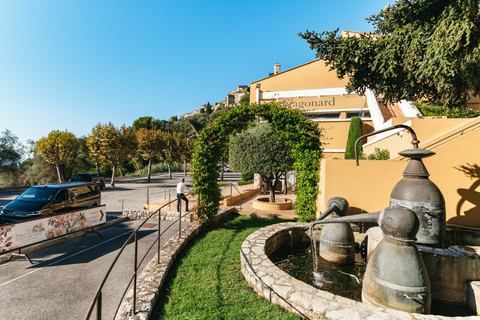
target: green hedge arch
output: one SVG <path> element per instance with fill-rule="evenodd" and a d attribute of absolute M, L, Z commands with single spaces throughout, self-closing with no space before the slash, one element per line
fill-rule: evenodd
<path fill-rule="evenodd" d="M 196 140 L 191 163 L 191 173 L 193 185 L 192 193 L 197 196 L 197 205 L 194 209 L 200 223 L 210 222 L 218 211 L 222 197 L 218 182 L 219 174 L 217 167 L 222 155 L 226 148 L 231 134 L 243 130 L 260 118 L 269 121 L 277 130 L 287 144 L 291 147 L 293 156 L 295 159 L 294 168 L 297 177 L 296 204 L 296 213 L 301 221 L 310 221 L 316 218 L 316 198 L 318 190 L 320 159 L 322 151 L 320 139 L 321 133 L 317 126 L 296 109 L 281 106 L 275 103 L 257 104 L 240 105 L 221 115 L 201 131 Z"/>

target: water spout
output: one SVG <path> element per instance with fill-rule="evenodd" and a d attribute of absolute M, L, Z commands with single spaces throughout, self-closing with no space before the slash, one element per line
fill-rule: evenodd
<path fill-rule="evenodd" d="M 405 129 L 410 132 L 410 133 L 412 137 L 412 142 L 411 142 L 415 150 L 416 149 L 417 149 L 420 142 L 417 138 L 416 134 L 412 128 L 406 125 L 405 125 L 399 124 L 401 125 L 396 125 L 391 127 L 375 131 L 368 134 L 363 135 L 356 140 L 355 143 L 354 148 L 355 152 L 356 164 L 357 168 L 359 166 L 359 162 L 357 148 L 358 143 L 363 139 L 370 136 L 385 132 L 392 130 L 401 128 Z"/>

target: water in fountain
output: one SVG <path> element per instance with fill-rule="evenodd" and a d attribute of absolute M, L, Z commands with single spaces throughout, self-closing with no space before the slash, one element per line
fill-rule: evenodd
<path fill-rule="evenodd" d="M 339 265 L 324 260 L 316 254 L 313 255 L 310 243 L 306 242 L 280 248 L 273 252 L 269 257 L 274 264 L 284 271 L 297 279 L 309 284 L 319 289 L 349 298 L 357 301 L 361 301 L 361 293 L 362 287 L 361 282 L 365 269 L 363 262 L 360 257 L 354 264 L 346 265 Z"/>

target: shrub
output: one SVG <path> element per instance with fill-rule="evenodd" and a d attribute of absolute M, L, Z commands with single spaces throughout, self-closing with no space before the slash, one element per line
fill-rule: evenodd
<path fill-rule="evenodd" d="M 358 117 L 353 117 L 351 120 L 348 135 L 346 148 L 345 153 L 345 159 L 355 159 L 355 142 L 362 134 L 362 122 L 360 118 Z M 360 147 L 358 150 L 360 152 L 362 151 L 361 144 L 362 143 L 359 143 Z"/>
<path fill-rule="evenodd" d="M 254 182 L 253 178 L 252 180 L 243 180 L 238 182 L 238 184 L 239 186 L 253 184 Z"/>
<path fill-rule="evenodd" d="M 241 173 L 241 177 L 242 181 L 246 181 L 253 180 L 254 178 L 254 174 L 248 173 Z"/>

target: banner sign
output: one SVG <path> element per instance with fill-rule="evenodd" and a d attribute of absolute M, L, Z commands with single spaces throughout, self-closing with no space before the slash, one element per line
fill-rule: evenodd
<path fill-rule="evenodd" d="M 14 223 L 3 226 L 0 225 L 0 252 L 8 252 L 40 242 L 62 236 L 105 223 L 106 223 L 106 211 L 105 206 L 101 206 L 78 211 L 60 214 L 57 215 Z"/>

